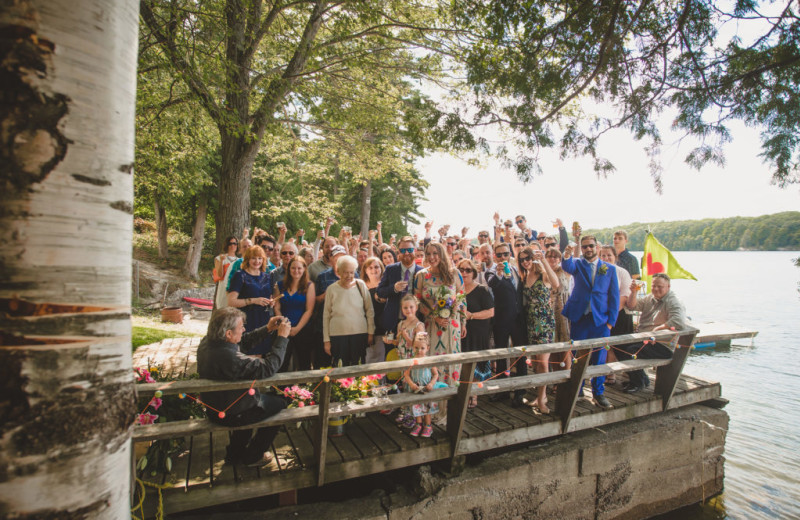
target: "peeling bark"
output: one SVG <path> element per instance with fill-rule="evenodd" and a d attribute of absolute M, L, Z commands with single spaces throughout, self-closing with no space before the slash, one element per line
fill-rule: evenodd
<path fill-rule="evenodd" d="M 18 0 L 0 3 L 0 244 L 0 383 L 0 518 L 130 518 L 130 430 L 136 412 L 130 350 L 131 211 L 138 6 L 137 0 Z"/>

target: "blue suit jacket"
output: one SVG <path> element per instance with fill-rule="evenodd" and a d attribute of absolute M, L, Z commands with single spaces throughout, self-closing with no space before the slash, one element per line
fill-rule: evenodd
<path fill-rule="evenodd" d="M 381 319 L 384 330 L 395 332 L 399 321 L 400 305 L 400 301 L 406 293 L 399 293 L 395 292 L 394 287 L 395 283 L 401 281 L 402 270 L 402 266 L 400 262 L 396 262 L 386 267 L 376 293 L 381 298 L 387 299 Z M 411 268 L 411 272 L 409 276 L 409 292 L 413 285 L 415 273 L 423 269 L 415 263 Z"/>
<path fill-rule="evenodd" d="M 591 312 L 595 326 L 601 326 L 605 324 L 613 326 L 616 322 L 619 310 L 619 285 L 615 265 L 598 260 L 597 272 L 593 285 L 591 266 L 586 260 L 570 258 L 562 261 L 562 269 L 574 277 L 574 289 L 562 311 L 563 315 L 573 322 L 577 322 L 584 314 L 588 305 L 591 305 Z M 606 266 L 606 272 L 601 274 L 602 266 Z"/>

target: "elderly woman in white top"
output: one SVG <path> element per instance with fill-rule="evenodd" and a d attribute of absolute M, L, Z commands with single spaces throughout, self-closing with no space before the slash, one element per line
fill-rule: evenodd
<path fill-rule="evenodd" d="M 357 262 L 353 257 L 346 255 L 339 258 L 335 266 L 339 281 L 331 285 L 326 291 L 323 315 L 323 329 L 324 351 L 333 357 L 333 367 L 340 363 L 344 366 L 356 365 L 363 361 L 368 346 L 372 344 L 375 327 L 374 312 L 368 289 L 363 281 L 355 278 Z"/>

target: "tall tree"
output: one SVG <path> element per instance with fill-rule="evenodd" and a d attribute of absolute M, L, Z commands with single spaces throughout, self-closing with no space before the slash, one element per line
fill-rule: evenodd
<path fill-rule="evenodd" d="M 137 6 L 136 0 L 21 0 L 0 3 L 0 125 L 3 137 L 0 147 L 0 267 L 0 434 L 0 515 L 11 518 L 125 518 L 130 516 L 130 438 L 135 406 L 131 361 L 130 322 L 133 139 L 136 78 Z"/>
<path fill-rule="evenodd" d="M 548 0 L 535 2 L 454 0 L 459 26 L 471 29 L 462 34 L 464 52 L 458 61 L 464 64 L 474 103 L 460 113 L 467 127 L 498 125 L 513 132 L 512 144 L 497 149 L 525 180 L 540 170 L 535 156 L 539 148 L 559 145 L 564 155 L 576 154 L 592 156 L 597 174 L 606 174 L 615 168 L 599 151 L 600 138 L 615 127 L 629 130 L 636 139 L 645 140 L 655 187 L 660 190 L 662 137 L 657 120 L 665 115 L 673 120 L 672 126 L 701 140 L 685 159 L 696 168 L 709 161 L 724 162 L 722 146 L 732 139 L 727 125 L 735 118 L 762 129 L 762 156 L 773 165 L 773 180 L 781 185 L 800 181 L 800 136 L 800 20 L 795 0 L 770 3 L 741 0 L 725 3 L 708 0 L 686 0 L 681 2 Z"/>
<path fill-rule="evenodd" d="M 381 0 L 332 2 L 321 0 L 303 2 L 279 0 L 231 0 L 197 3 L 184 0 L 143 0 L 141 12 L 149 40 L 159 45 L 177 73 L 217 126 L 222 148 L 222 162 L 219 184 L 220 207 L 217 216 L 217 238 L 240 233 L 249 221 L 250 202 L 249 195 L 254 162 L 264 139 L 283 113 L 296 112 L 306 116 L 319 100 L 321 80 L 329 80 L 327 94 L 334 94 L 333 84 L 354 86 L 352 73 L 371 67 L 378 72 L 401 69 L 410 77 L 424 76 L 440 64 L 423 55 L 417 56 L 408 50 L 437 47 L 439 43 L 433 36 L 441 30 L 439 23 L 442 12 L 428 2 L 386 1 Z M 365 102 L 373 95 L 364 91 L 369 96 L 342 101 L 349 104 Z"/>

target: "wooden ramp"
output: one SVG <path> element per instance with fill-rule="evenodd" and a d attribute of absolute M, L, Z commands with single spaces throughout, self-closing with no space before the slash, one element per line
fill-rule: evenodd
<path fill-rule="evenodd" d="M 283 425 L 273 445 L 274 461 L 260 470 L 224 464 L 225 448 L 228 442 L 228 433 L 222 430 L 186 438 L 191 449 L 176 460 L 170 481 L 158 480 L 154 483 L 168 486 L 163 492 L 164 512 L 173 513 L 228 502 L 316 486 L 318 481 L 314 444 L 314 422 L 306 422 Z M 357 417 L 351 417 L 342 437 L 328 437 L 324 453 L 325 465 L 324 482 L 328 483 L 451 458 L 452 452 L 451 436 L 445 428 L 436 425 L 430 439 L 412 437 L 395 423 L 394 416 L 372 411 Z M 467 411 L 456 456 L 554 437 L 562 433 L 562 419 L 554 413 L 544 415 L 529 407 L 513 408 L 507 399 L 491 403 L 486 395 L 480 395 L 478 407 Z M 588 397 L 578 398 L 567 429 L 571 432 L 662 412 L 663 397 L 654 393 L 654 385 L 638 394 L 625 394 L 619 384 L 606 385 L 606 395 L 613 405 L 612 409 L 604 410 L 596 406 Z M 668 405 L 670 409 L 715 399 L 721 394 L 720 384 L 682 375 L 678 381 Z M 557 409 L 555 391 L 550 387 L 548 404 L 553 412 Z M 148 496 L 149 510 L 153 512 L 157 499 L 154 491 Z"/>
<path fill-rule="evenodd" d="M 695 344 L 718 343 L 730 344 L 732 339 L 753 339 L 758 333 L 758 331 L 753 330 L 733 324 L 722 322 L 710 322 L 699 324 L 693 324 L 693 326 L 698 328 L 699 330 L 695 340 Z"/>

